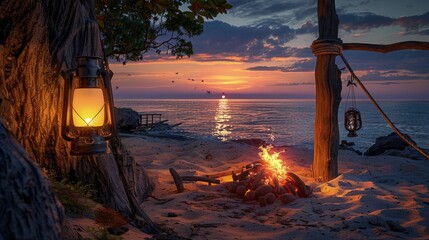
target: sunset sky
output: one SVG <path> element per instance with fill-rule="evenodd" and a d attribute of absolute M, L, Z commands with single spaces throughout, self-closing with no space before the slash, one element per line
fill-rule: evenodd
<path fill-rule="evenodd" d="M 111 67 L 115 74 L 112 81 L 115 98 L 219 98 L 223 92 L 230 98 L 315 98 L 314 68 L 316 60 L 309 47 L 318 36 L 317 17 L 317 0 L 228 0 L 234 6 L 227 15 L 220 15 L 213 21 L 206 22 L 203 34 L 192 39 L 194 46 L 194 54 L 189 58 L 177 59 L 164 54 L 146 57 L 142 62 L 112 63 Z M 345 42 L 360 42 L 380 44 L 386 44 L 403 41 L 429 41 L 429 0 L 336 0 L 337 11 L 340 21 L 340 30 L 339 37 Z M 343 53 L 357 74 L 376 99 L 396 98 L 403 99 L 429 99 L 429 51 L 404 50 L 385 54 L 360 51 L 344 51 Z M 351 76 L 344 70 L 341 78 L 345 81 Z M 337 58 L 338 67 L 343 68 L 344 64 Z M 358 97 L 365 98 L 362 92 L 357 90 Z M 343 84 L 343 97 L 347 93 Z"/>

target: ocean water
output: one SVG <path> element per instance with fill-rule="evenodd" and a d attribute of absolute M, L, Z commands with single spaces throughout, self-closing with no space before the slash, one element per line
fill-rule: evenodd
<path fill-rule="evenodd" d="M 174 132 L 192 137 L 215 138 L 222 140 L 257 138 L 275 145 L 295 146 L 313 149 L 313 133 L 315 113 L 315 100 L 267 99 L 157 99 L 115 99 L 115 106 L 120 107 L 129 107 L 140 113 L 157 113 L 162 114 L 162 120 L 168 119 L 170 124 L 183 123 L 174 128 Z M 383 100 L 378 103 L 387 115 L 403 133 L 408 134 L 420 147 L 429 148 L 429 101 L 393 100 Z M 358 137 L 350 138 L 343 126 L 343 116 L 345 109 L 344 102 L 340 105 L 339 112 L 340 139 L 355 142 L 355 149 L 364 151 L 374 143 L 377 137 L 388 135 L 393 131 L 381 116 L 370 101 L 358 101 L 357 105 L 362 117 L 362 129 L 358 131 Z"/>

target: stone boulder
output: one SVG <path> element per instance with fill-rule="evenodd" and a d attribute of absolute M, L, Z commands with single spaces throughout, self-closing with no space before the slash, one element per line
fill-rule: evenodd
<path fill-rule="evenodd" d="M 116 120 L 116 122 L 118 130 L 129 131 L 135 129 L 139 126 L 140 118 L 139 114 L 135 111 L 130 108 L 115 108 Z"/>
<path fill-rule="evenodd" d="M 409 156 L 409 151 L 413 151 L 409 148 L 409 145 L 404 141 L 394 132 L 393 132 L 387 136 L 378 137 L 376 140 L 375 144 L 372 145 L 365 153 L 366 156 L 374 156 L 383 154 L 386 155 L 405 156 L 400 152 L 407 152 Z M 409 140 L 415 144 L 408 135 L 405 134 L 405 137 Z"/>
<path fill-rule="evenodd" d="M 354 149 L 355 143 L 353 142 L 347 142 L 346 140 L 342 140 L 339 146 L 339 149 L 344 150 L 352 151 L 359 155 L 362 155 L 363 153 L 361 151 Z"/>
<path fill-rule="evenodd" d="M 389 149 L 384 152 L 383 155 L 386 155 L 395 156 L 408 158 L 416 160 L 424 160 L 427 158 L 412 147 L 410 146 L 408 146 L 403 150 Z M 429 150 L 427 149 L 421 148 L 424 152 L 429 153 Z"/>

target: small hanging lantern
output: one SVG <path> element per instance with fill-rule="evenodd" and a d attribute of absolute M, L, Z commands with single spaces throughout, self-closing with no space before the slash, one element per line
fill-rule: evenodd
<path fill-rule="evenodd" d="M 346 130 L 349 131 L 348 135 L 346 136 L 351 137 L 356 137 L 357 135 L 356 131 L 361 129 L 362 124 L 361 120 L 361 116 L 359 111 L 357 109 L 353 108 L 349 108 L 345 113 L 344 118 L 344 125 Z"/>
<path fill-rule="evenodd" d="M 110 78 L 100 57 L 77 57 L 77 68 L 69 73 L 63 75 L 65 81 L 64 102 L 64 106 L 62 122 L 62 135 L 65 140 L 72 142 L 71 151 L 71 155 L 88 155 L 105 153 L 107 149 L 107 139 L 113 136 L 116 131 L 114 116 L 113 101 Z"/>

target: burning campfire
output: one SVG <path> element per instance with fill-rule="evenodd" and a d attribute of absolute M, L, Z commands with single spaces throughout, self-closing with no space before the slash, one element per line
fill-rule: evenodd
<path fill-rule="evenodd" d="M 230 192 L 235 193 L 241 196 L 247 201 L 258 200 L 261 206 L 272 204 L 278 199 L 285 204 L 289 203 L 300 197 L 305 198 L 310 196 L 312 192 L 311 188 L 305 184 L 296 174 L 289 172 L 287 168 L 279 157 L 282 152 L 275 152 L 270 155 L 270 150 L 274 147 L 270 146 L 265 147 L 261 146 L 259 155 L 262 160 L 246 165 L 238 174 L 234 172 L 232 173 L 233 181 L 231 182 L 224 183 L 225 186 Z"/>
<path fill-rule="evenodd" d="M 282 152 L 275 152 L 270 155 L 270 150 L 274 147 L 270 146 L 265 147 L 261 146 L 259 155 L 262 160 L 254 162 L 243 167 L 237 171 L 230 171 L 204 176 L 182 176 L 174 169 L 170 167 L 170 172 L 172 176 L 179 193 L 185 191 L 184 184 L 185 181 L 201 181 L 209 184 L 218 184 L 221 182 L 218 178 L 232 175 L 232 181 L 222 183 L 228 190 L 241 196 L 247 201 L 257 200 L 263 206 L 274 203 L 278 199 L 285 204 L 289 203 L 298 198 L 305 198 L 311 196 L 313 190 L 303 182 L 296 174 L 289 172 L 283 162 L 279 157 Z"/>

